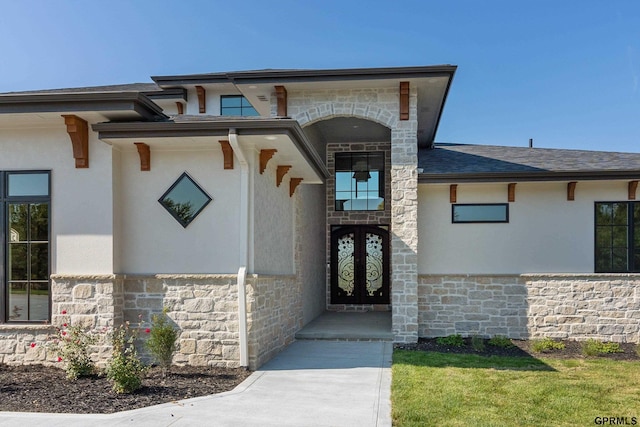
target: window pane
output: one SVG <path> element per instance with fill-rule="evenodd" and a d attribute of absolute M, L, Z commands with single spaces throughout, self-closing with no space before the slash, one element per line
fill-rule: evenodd
<path fill-rule="evenodd" d="M 30 204 L 30 241 L 48 241 L 48 210 L 49 206 L 45 203 L 38 204 Z"/>
<path fill-rule="evenodd" d="M 9 245 L 9 263 L 8 261 L 9 270 L 8 274 L 9 280 L 27 280 L 27 249 L 28 247 L 26 243 L 13 243 Z"/>
<path fill-rule="evenodd" d="M 612 238 L 611 227 L 607 226 L 600 226 L 596 228 L 596 247 L 603 248 L 607 248 L 611 247 L 612 243 Z"/>
<path fill-rule="evenodd" d="M 242 109 L 240 107 L 234 108 L 236 107 L 230 107 L 228 108 L 224 108 L 222 111 L 222 115 L 227 116 L 241 116 Z"/>
<path fill-rule="evenodd" d="M 28 292 L 27 294 L 28 286 L 28 282 L 15 282 L 9 284 L 9 303 L 7 316 L 9 320 L 16 321 L 24 321 L 28 320 Z"/>
<path fill-rule="evenodd" d="M 49 276 L 48 267 L 49 252 L 48 247 L 48 243 L 33 243 L 30 245 L 31 253 L 30 261 L 31 265 L 30 280 L 48 280 Z"/>
<path fill-rule="evenodd" d="M 596 203 L 596 225 L 608 225 L 612 224 L 612 205 L 608 203 Z"/>
<path fill-rule="evenodd" d="M 230 107 L 236 107 L 240 108 L 242 105 L 242 96 L 222 96 L 221 99 L 221 105 L 223 108 Z"/>
<path fill-rule="evenodd" d="M 248 117 L 259 116 L 258 112 L 252 107 L 243 107 L 241 115 L 245 117 Z"/>
<path fill-rule="evenodd" d="M 351 192 L 352 184 L 352 172 L 336 172 L 336 192 Z"/>
<path fill-rule="evenodd" d="M 614 247 L 627 248 L 628 246 L 628 227 L 624 226 L 615 226 L 611 227 L 612 231 L 612 244 Z"/>
<path fill-rule="evenodd" d="M 29 299 L 29 321 L 43 321 L 48 319 L 49 303 L 49 286 L 48 282 L 32 282 Z"/>
<path fill-rule="evenodd" d="M 606 248 L 600 248 L 596 250 L 596 272 L 604 272 L 611 271 L 611 251 L 608 247 Z"/>
<path fill-rule="evenodd" d="M 159 201 L 184 227 L 190 224 L 201 211 L 212 200 L 185 172 L 162 197 Z"/>
<path fill-rule="evenodd" d="M 507 222 L 508 218 L 508 205 L 504 204 L 488 205 L 453 205 L 453 223 L 464 222 Z"/>
<path fill-rule="evenodd" d="M 28 204 L 9 204 L 9 238 L 11 242 L 26 242 L 28 239 Z"/>
<path fill-rule="evenodd" d="M 613 203 L 613 225 L 628 225 L 627 203 Z"/>
<path fill-rule="evenodd" d="M 612 253 L 612 271 L 620 272 L 624 272 L 628 270 L 628 261 L 627 257 L 629 252 L 624 248 L 613 248 Z"/>
<path fill-rule="evenodd" d="M 49 193 L 49 173 L 18 174 L 16 173 L 8 174 L 8 196 L 47 196 Z"/>

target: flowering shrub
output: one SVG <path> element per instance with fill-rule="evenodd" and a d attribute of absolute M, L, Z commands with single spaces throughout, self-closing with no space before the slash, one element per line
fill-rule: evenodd
<path fill-rule="evenodd" d="M 146 368 L 139 358 L 135 347 L 136 333 L 131 331 L 130 324 L 128 321 L 113 331 L 112 337 L 113 353 L 106 367 L 106 375 L 113 383 L 113 390 L 117 393 L 130 393 L 138 389 L 142 386 L 142 376 L 145 372 Z"/>
<path fill-rule="evenodd" d="M 58 357 L 58 362 L 65 362 L 65 367 L 66 377 L 71 380 L 75 380 L 80 377 L 92 375 L 95 371 L 95 365 L 89 355 L 89 347 L 97 342 L 97 337 L 89 333 L 79 326 L 69 326 L 65 323 L 62 328 L 56 328 L 57 330 L 53 347 Z"/>
<path fill-rule="evenodd" d="M 148 328 L 144 331 L 150 335 L 145 344 L 147 349 L 150 351 L 154 358 L 161 368 L 164 377 L 171 364 L 173 355 L 176 349 L 177 332 L 168 321 L 167 310 L 164 308 L 162 314 L 152 316 L 152 323 L 151 328 Z"/>

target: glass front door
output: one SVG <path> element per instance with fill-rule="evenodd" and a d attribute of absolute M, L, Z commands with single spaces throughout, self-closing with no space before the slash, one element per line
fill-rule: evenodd
<path fill-rule="evenodd" d="M 335 227 L 332 231 L 332 247 L 331 268 L 332 272 L 331 299 L 331 304 L 389 304 L 389 273 L 388 232 L 385 228 L 377 226 L 359 225 L 357 226 L 345 226 Z"/>

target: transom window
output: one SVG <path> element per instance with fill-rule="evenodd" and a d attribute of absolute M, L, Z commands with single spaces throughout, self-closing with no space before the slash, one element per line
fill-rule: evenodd
<path fill-rule="evenodd" d="M 0 218 L 1 222 L 0 233 L 3 243 L 0 248 L 2 267 L 0 271 L 0 283 L 2 287 L 2 320 L 9 322 L 41 322 L 49 320 L 50 312 L 50 172 L 0 172 Z"/>
<path fill-rule="evenodd" d="M 595 202 L 595 272 L 640 272 L 640 202 Z"/>
<path fill-rule="evenodd" d="M 361 153 L 335 153 L 335 211 L 359 211 L 384 210 L 384 152 L 363 152 Z"/>
<path fill-rule="evenodd" d="M 244 96 L 240 95 L 223 95 L 221 98 L 221 116 L 259 116 L 258 112 L 255 109 L 251 104 Z"/>
<path fill-rule="evenodd" d="M 508 204 L 504 203 L 499 204 L 456 204 L 452 205 L 452 223 L 504 223 L 509 222 L 509 215 Z"/>

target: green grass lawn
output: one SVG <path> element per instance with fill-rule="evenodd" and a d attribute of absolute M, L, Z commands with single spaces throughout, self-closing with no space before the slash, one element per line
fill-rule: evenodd
<path fill-rule="evenodd" d="M 596 426 L 596 417 L 626 417 L 629 424 L 635 419 L 640 426 L 640 362 L 614 361 L 599 359 L 540 359 L 524 357 L 489 357 L 396 350 L 393 355 L 392 380 L 392 414 L 394 426 Z"/>

